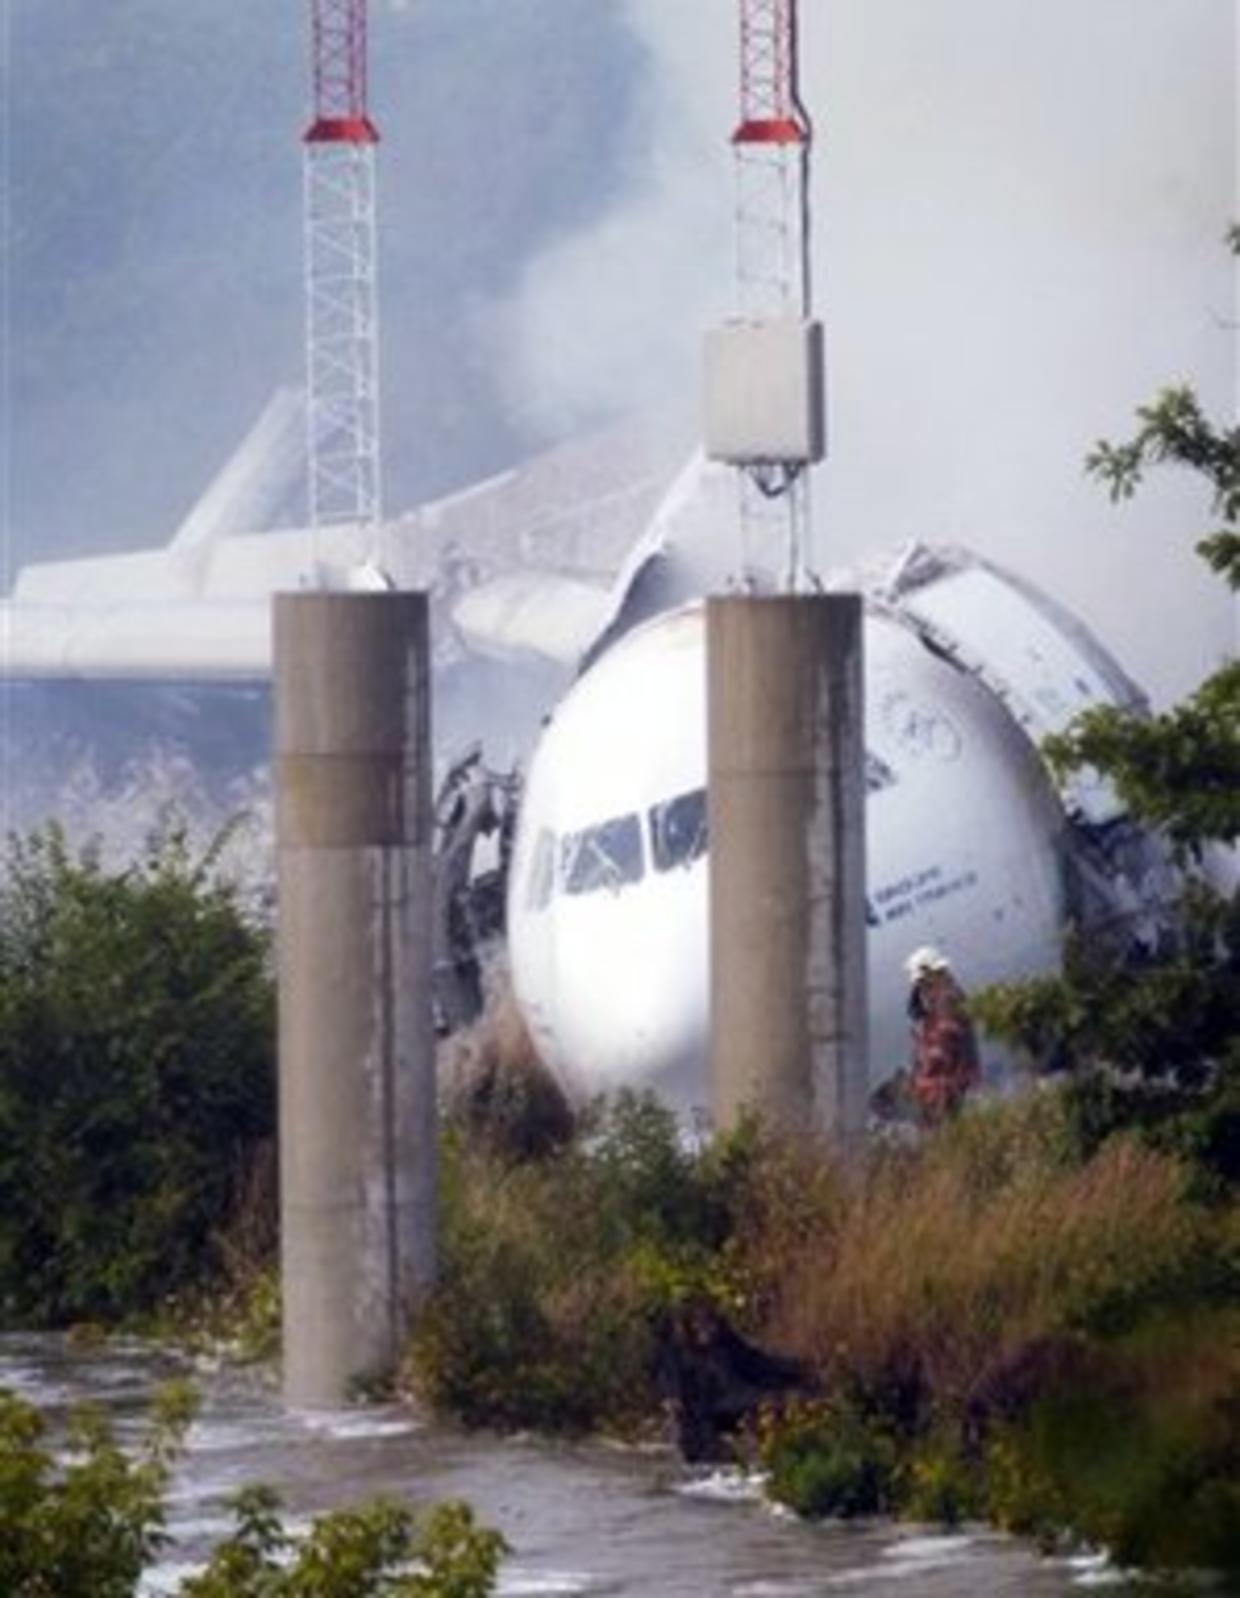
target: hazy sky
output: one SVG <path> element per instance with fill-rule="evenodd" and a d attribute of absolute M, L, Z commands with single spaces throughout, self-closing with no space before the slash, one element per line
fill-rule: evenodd
<path fill-rule="evenodd" d="M 277 385 L 300 381 L 302 366 L 301 134 L 307 124 L 307 0 L 0 0 L 0 92 L 6 111 L 5 165 L 12 183 L 10 242 L 12 542 L 18 560 L 166 540 Z M 525 261 L 552 238 L 601 212 L 614 188 L 628 123 L 625 107 L 644 63 L 640 42 L 623 25 L 617 0 L 372 0 L 372 109 L 380 127 L 380 269 L 388 504 L 399 509 L 511 463 L 529 447 L 519 408 L 502 399 L 487 309 L 507 299 Z"/>
<path fill-rule="evenodd" d="M 1235 396 L 1234 274 L 1221 237 L 1236 212 L 1235 6 L 1227 0 L 818 0 L 802 4 L 807 96 L 819 130 L 815 186 L 817 303 L 828 329 L 833 452 L 815 487 L 820 550 L 829 560 L 914 536 L 970 544 L 1024 571 L 1085 613 L 1126 663 L 1163 693 L 1183 690 L 1233 641 L 1231 606 L 1191 555 L 1191 536 L 1208 512 L 1189 482 L 1154 482 L 1137 503 L 1116 511 L 1082 474 L 1082 457 L 1098 436 L 1125 437 L 1135 408 L 1165 382 L 1190 380 L 1224 419 Z M 727 148 L 735 79 L 734 0 L 630 0 L 626 14 L 653 54 L 626 183 L 606 217 L 532 261 L 510 314 L 514 387 L 553 429 L 605 403 L 642 403 L 694 365 L 698 327 L 728 293 L 730 196 Z"/>
<path fill-rule="evenodd" d="M 1220 238 L 1236 209 L 1235 5 L 1215 0 L 802 0 L 808 95 L 819 131 L 815 192 L 818 308 L 828 324 L 833 456 L 815 486 L 821 550 L 831 559 L 915 536 L 969 543 L 1024 570 L 1085 612 L 1124 661 L 1164 692 L 1179 691 L 1211 664 L 1229 637 L 1230 607 L 1188 552 L 1205 510 L 1191 484 L 1162 483 L 1119 512 L 1081 474 L 1081 458 L 1097 436 L 1124 436 L 1134 408 L 1166 380 L 1192 380 L 1216 409 L 1229 413 L 1235 391 L 1234 278 Z M 382 125 L 382 305 L 390 507 L 451 487 L 624 408 L 694 390 L 700 327 L 726 307 L 730 278 L 731 176 L 726 136 L 734 119 L 736 0 L 374 0 L 375 106 Z M 11 240 L 13 535 L 18 558 L 155 542 L 167 535 L 276 384 L 299 376 L 301 327 L 298 131 L 305 101 L 305 43 L 296 6 L 189 0 L 0 0 L 9 35 L 6 84 L 13 223 Z"/>

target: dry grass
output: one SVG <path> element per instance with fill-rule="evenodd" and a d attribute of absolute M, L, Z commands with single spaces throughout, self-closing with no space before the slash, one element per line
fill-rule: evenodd
<path fill-rule="evenodd" d="M 777 1219 L 765 1239 L 765 1253 L 778 1262 L 764 1328 L 771 1340 L 811 1361 L 831 1387 L 843 1380 L 868 1391 L 914 1387 L 916 1402 L 963 1407 L 1021 1354 L 1144 1299 L 1190 1258 L 1202 1219 L 1185 1201 L 1185 1175 L 1178 1164 L 1131 1140 L 1115 1140 L 1083 1167 L 1067 1157 L 1054 1104 L 1034 1102 L 970 1116 L 917 1150 L 888 1150 L 872 1158 L 863 1170 L 818 1178 L 817 1227 L 809 1231 L 802 1215 L 791 1231 Z"/>
<path fill-rule="evenodd" d="M 653 1364 L 666 1306 L 705 1292 L 760 1344 L 807 1361 L 821 1391 L 766 1417 L 756 1436 L 779 1497 L 805 1513 L 852 1513 L 884 1506 L 921 1518 L 983 1514 L 1017 1530 L 1057 1536 L 1067 1526 L 1141 1564 L 1240 1566 L 1233 1534 L 1239 1405 L 1234 1288 L 1240 1252 L 1240 1210 L 1194 1202 L 1187 1168 L 1136 1140 L 1117 1138 L 1083 1161 L 1055 1093 L 974 1111 L 915 1147 L 871 1147 L 847 1162 L 809 1140 L 782 1140 L 753 1125 L 693 1155 L 656 1105 L 621 1101 L 546 1159 L 512 1158 L 489 1132 L 458 1131 L 445 1143 L 442 1280 L 412 1348 L 408 1374 L 435 1405 L 469 1422 L 563 1430 L 638 1430 L 659 1415 Z"/>
<path fill-rule="evenodd" d="M 439 1068 L 443 1103 L 449 1119 L 464 1125 L 471 1134 L 486 1137 L 496 1150 L 518 1160 L 545 1155 L 569 1140 L 575 1128 L 575 1116 L 561 1085 L 541 1062 L 507 983 L 492 992 L 483 1014 L 473 1026 L 449 1039 L 440 1049 Z"/>

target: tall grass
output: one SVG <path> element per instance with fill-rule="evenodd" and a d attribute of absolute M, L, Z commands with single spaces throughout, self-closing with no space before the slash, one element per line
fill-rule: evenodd
<path fill-rule="evenodd" d="M 449 1135 L 445 1161 L 442 1282 L 410 1352 L 409 1376 L 434 1403 L 471 1423 L 633 1431 L 660 1421 L 653 1368 L 660 1311 L 681 1296 L 708 1294 L 749 1337 L 808 1366 L 816 1395 L 765 1415 L 748 1441 L 770 1470 L 774 1492 L 807 1513 L 895 1512 L 949 1519 L 972 1513 L 1048 1537 L 1069 1530 L 1107 1543 L 1138 1563 L 1240 1565 L 1232 1524 L 1240 1527 L 1240 1299 L 1240 1205 L 1196 1203 L 1187 1167 L 1133 1138 L 1115 1137 L 1086 1159 L 1053 1091 L 1010 1104 L 980 1107 L 916 1147 L 876 1146 L 847 1159 L 811 1140 L 780 1138 L 754 1123 L 694 1154 L 683 1148 L 671 1118 L 651 1101 L 629 1097 L 588 1117 L 575 1136 L 540 1158 L 520 1158 L 521 1137 L 489 1138 L 467 1119 Z"/>
<path fill-rule="evenodd" d="M 1114 1139 L 1084 1166 L 1073 1161 L 1056 1103 L 1049 1100 L 987 1111 L 955 1123 L 921 1148 L 883 1150 L 823 1188 L 829 1195 L 813 1229 L 797 1216 L 791 1237 L 781 1212 L 767 1213 L 749 1245 L 756 1271 L 773 1254 L 780 1262 L 761 1330 L 775 1342 L 811 1361 L 827 1387 L 845 1383 L 879 1400 L 886 1385 L 904 1406 L 975 1408 L 1028 1348 L 1105 1323 L 1122 1324 L 1143 1303 L 1172 1291 L 1188 1265 L 1211 1248 L 1212 1220 L 1186 1203 L 1187 1178 L 1180 1165 L 1131 1139 Z"/>
<path fill-rule="evenodd" d="M 677 1281 L 695 1279 L 724 1226 L 706 1169 L 680 1147 L 672 1117 L 652 1101 L 622 1095 L 615 1105 L 588 1118 L 575 1141 L 536 1161 L 513 1158 L 510 1138 L 477 1137 L 466 1124 L 448 1128 L 443 1147 L 441 1193 L 441 1276 L 437 1293 L 421 1319 L 409 1360 L 409 1375 L 425 1397 L 469 1423 L 549 1428 L 633 1430 L 649 1420 L 657 1407 L 650 1379 L 652 1311 Z"/>
<path fill-rule="evenodd" d="M 1195 1204 L 1191 1170 L 1133 1137 L 1115 1137 L 1083 1160 L 1056 1094 L 972 1113 L 919 1147 L 876 1150 L 849 1169 L 822 1152 L 770 1143 L 755 1169 L 755 1203 L 742 1224 L 740 1266 L 758 1286 L 748 1301 L 761 1307 L 759 1334 L 813 1366 L 823 1397 L 767 1419 L 759 1443 L 777 1494 L 805 1512 L 845 1513 L 879 1509 L 950 1519 L 971 1513 L 1050 1539 L 1069 1531 L 1106 1545 L 1132 1564 L 1240 1569 L 1240 1206 Z"/>

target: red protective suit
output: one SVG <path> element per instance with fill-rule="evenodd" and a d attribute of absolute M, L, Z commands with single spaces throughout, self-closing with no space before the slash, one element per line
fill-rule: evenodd
<path fill-rule="evenodd" d="M 924 1124 L 937 1125 L 957 1111 L 970 1088 L 977 1084 L 980 1074 L 975 1033 L 968 1014 L 964 992 L 946 967 L 923 972 L 914 982 L 909 999 L 909 1013 L 912 1024 L 912 1064 L 909 1085 Z"/>

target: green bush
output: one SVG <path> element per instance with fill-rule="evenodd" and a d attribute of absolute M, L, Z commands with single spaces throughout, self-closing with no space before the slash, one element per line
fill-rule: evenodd
<path fill-rule="evenodd" d="M 850 1518 L 886 1512 L 894 1506 L 897 1451 L 895 1440 L 883 1425 L 847 1402 L 836 1399 L 792 1404 L 762 1427 L 759 1456 L 769 1475 L 770 1496 L 804 1516 Z"/>
<path fill-rule="evenodd" d="M 573 1142 L 543 1160 L 499 1158 L 492 1140 L 451 1135 L 445 1148 L 441 1284 L 416 1336 L 411 1363 L 416 1382 L 438 1406 L 473 1424 L 632 1431 L 657 1423 L 661 1401 L 651 1371 L 659 1313 L 680 1298 L 705 1296 L 761 1347 L 796 1357 L 809 1370 L 817 1395 L 757 1416 L 753 1442 L 775 1497 L 804 1514 L 846 1516 L 885 1512 L 950 1524 L 977 1514 L 1051 1542 L 1072 1533 L 1108 1546 L 1136 1564 L 1234 1566 L 1225 1530 L 1235 1503 L 1228 1479 L 1238 1449 L 1234 1309 L 1240 1272 L 1240 1210 L 1224 1196 L 1199 1203 L 1185 1161 L 1130 1134 L 1085 1151 L 1060 1091 L 1047 1086 L 1015 1102 L 983 1104 L 917 1147 L 876 1146 L 849 1160 L 807 1138 L 784 1138 L 754 1122 L 696 1152 L 685 1148 L 669 1115 L 652 1101 L 629 1096 L 594 1114 Z M 1105 1448 L 1065 1418 L 1088 1399 L 1106 1400 Z M 1149 1507 L 1161 1491 L 1166 1513 Z"/>
<path fill-rule="evenodd" d="M 1049 1538 L 1066 1530 L 1108 1549 L 1122 1565 L 1165 1570 L 1206 1569 L 1230 1578 L 1240 1577 L 1240 1372 L 1234 1359 L 1240 1324 L 1234 1312 L 1161 1318 L 1108 1346 L 1106 1365 L 1095 1364 L 1089 1380 L 1070 1380 L 1042 1395 L 1018 1424 L 995 1430 L 988 1464 L 988 1506 L 992 1518 L 1010 1529 Z"/>
<path fill-rule="evenodd" d="M 384 1499 L 317 1517 L 305 1539 L 296 1543 L 281 1530 L 278 1497 L 262 1487 L 245 1489 L 232 1503 L 238 1527 L 216 1551 L 204 1572 L 183 1582 L 177 1598 L 485 1598 L 494 1591 L 499 1566 L 507 1545 L 499 1532 L 479 1526 L 469 1505 L 455 1501 L 434 1506 L 421 1526 L 411 1509 Z"/>
<path fill-rule="evenodd" d="M 1135 1129 L 1157 1146 L 1183 1153 L 1193 1161 L 1201 1191 L 1221 1198 L 1240 1175 L 1240 893 L 1227 899 L 1198 882 L 1186 889 L 1176 910 L 1177 936 L 1155 955 L 1139 961 L 1104 944 L 1068 939 L 1061 975 L 994 987 L 974 995 L 972 1006 L 988 1032 L 1023 1049 L 1040 1068 L 1050 1066 L 1066 1075 L 1066 1105 L 1081 1152 L 1093 1152 L 1118 1130 Z"/>
<path fill-rule="evenodd" d="M 441 1168 L 441 1270 L 437 1288 L 418 1325 L 409 1360 L 409 1375 L 425 1398 L 467 1423 L 578 1431 L 603 1425 L 622 1430 L 643 1424 L 659 1411 L 651 1371 L 653 1314 L 668 1299 L 701 1286 L 718 1262 L 718 1250 L 732 1229 L 730 1173 L 726 1159 L 692 1154 L 683 1147 L 672 1114 L 650 1097 L 622 1093 L 611 1107 L 596 1107 L 575 1140 L 542 1160 L 514 1160 L 498 1150 L 493 1139 L 450 1129 L 444 1140 Z"/>
<path fill-rule="evenodd" d="M 37 1410 L 13 1394 L 0 1388 L 0 1590 L 9 1598 L 132 1598 L 141 1574 L 165 1541 L 163 1498 L 176 1449 L 193 1412 L 193 1398 L 184 1387 L 169 1388 L 157 1403 L 154 1426 L 134 1458 L 120 1450 L 102 1413 L 84 1407 L 70 1419 L 64 1462 L 59 1463 L 48 1445 L 46 1423 Z"/>
<path fill-rule="evenodd" d="M 806 1179 L 796 1197 L 759 1168 L 757 1226 L 744 1242 L 752 1257 L 780 1260 L 778 1287 L 767 1297 L 762 1336 L 811 1364 L 825 1398 L 771 1412 L 759 1425 L 759 1447 L 775 1496 L 804 1514 L 846 1516 L 883 1510 L 950 1524 L 974 1513 L 1050 1544 L 1074 1536 L 1108 1548 L 1121 1562 L 1146 1568 L 1240 1571 L 1240 1364 L 1240 1293 L 1240 1208 L 1218 1196 L 1198 1202 L 1186 1164 L 1132 1136 L 1113 1137 L 1089 1155 L 1074 1141 L 1059 1092 L 1045 1089 L 1022 1103 L 981 1107 L 915 1149 L 872 1150 L 846 1180 L 823 1181 L 817 1227 L 805 1225 Z"/>
<path fill-rule="evenodd" d="M 98 1410 L 82 1409 L 70 1419 L 65 1457 L 59 1461 L 48 1445 L 46 1424 L 39 1412 L 14 1394 L 0 1389 L 0 1591 L 8 1598 L 134 1598 L 144 1571 L 167 1543 L 164 1499 L 182 1437 L 196 1407 L 192 1392 L 183 1385 L 173 1385 L 157 1399 L 153 1424 L 135 1456 L 118 1448 L 106 1419 Z M 277 1496 L 264 1487 L 250 1487 L 233 1499 L 235 1529 L 216 1549 L 206 1569 L 179 1584 L 176 1598 L 488 1598 L 507 1544 L 498 1532 L 479 1526 L 469 1506 L 455 1501 L 435 1506 L 421 1523 L 408 1507 L 380 1500 L 317 1517 L 304 1539 L 292 1539 L 282 1527 Z"/>
<path fill-rule="evenodd" d="M 901 1515 L 913 1520 L 953 1527 L 980 1513 L 984 1502 L 984 1478 L 977 1459 L 969 1454 L 960 1437 L 948 1428 L 941 1434 L 929 1436 L 923 1443 L 909 1451 L 897 1479 L 899 1484 L 898 1510 Z"/>
<path fill-rule="evenodd" d="M 1180 905 L 1165 907 L 1158 939 L 1148 947 L 1115 947 L 1115 939 L 1069 941 L 1061 975 L 973 996 L 974 1011 L 990 1032 L 1027 1050 L 1038 1067 L 1067 1070 L 1074 1083 L 1068 1099 L 1084 1147 L 1097 1148 L 1114 1130 L 1134 1129 L 1193 1158 L 1202 1191 L 1222 1199 L 1240 1174 L 1240 893 L 1220 894 L 1199 871 L 1207 847 L 1240 842 L 1240 660 L 1227 659 L 1181 702 L 1153 717 L 1109 706 L 1091 707 L 1043 745 L 1048 762 L 1061 777 L 1089 768 L 1109 779 L 1133 819 L 1161 837 L 1185 873 Z M 1196 543 L 1196 551 L 1235 593 L 1240 592 L 1240 429 L 1208 420 L 1193 390 L 1182 386 L 1166 389 L 1137 412 L 1138 430 L 1124 443 L 1100 442 L 1086 462 L 1119 502 L 1133 495 L 1149 469 L 1169 466 L 1191 471 L 1209 491 L 1213 511 L 1223 524 Z M 1232 227 L 1227 240 L 1233 253 L 1240 253 L 1240 229 Z"/>
<path fill-rule="evenodd" d="M 153 841 L 144 859 L 128 870 L 109 874 L 92 852 L 71 856 L 60 831 L 50 827 L 25 839 L 11 839 L 0 885 L 0 1323 L 58 1325 L 80 1320 L 112 1320 L 150 1310 L 219 1271 L 215 1239 L 237 1209 L 255 1153 L 272 1137 L 274 1121 L 274 999 L 266 934 L 246 920 L 230 887 L 213 879 L 213 855 L 195 861 L 177 831 Z"/>

